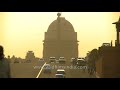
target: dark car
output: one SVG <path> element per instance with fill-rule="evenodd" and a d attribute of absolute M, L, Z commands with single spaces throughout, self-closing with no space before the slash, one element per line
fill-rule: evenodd
<path fill-rule="evenodd" d="M 71 63 L 74 65 L 78 64 L 77 63 L 77 58 L 71 58 Z"/>
<path fill-rule="evenodd" d="M 51 71 L 52 67 L 49 65 L 51 64 L 47 64 L 43 67 L 44 73 L 51 73 L 52 69 Z"/>
<path fill-rule="evenodd" d="M 64 74 L 55 74 L 55 77 L 58 78 L 65 78 Z"/>

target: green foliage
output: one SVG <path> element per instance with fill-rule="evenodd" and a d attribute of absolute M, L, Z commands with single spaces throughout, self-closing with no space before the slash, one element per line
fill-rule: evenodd
<path fill-rule="evenodd" d="M 90 53 L 88 57 L 88 65 L 91 66 L 95 66 L 95 63 L 98 59 L 98 50 L 97 49 L 93 49 Z"/>
<path fill-rule="evenodd" d="M 98 50 L 97 49 L 93 49 L 90 53 L 90 57 L 89 55 L 90 60 L 95 61 L 98 59 Z"/>

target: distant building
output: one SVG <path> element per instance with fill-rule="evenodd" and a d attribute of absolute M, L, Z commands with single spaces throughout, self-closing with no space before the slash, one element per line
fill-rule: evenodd
<path fill-rule="evenodd" d="M 47 32 L 45 32 L 45 38 L 43 42 L 44 42 L 43 45 L 43 57 L 44 59 L 48 59 L 50 57 L 56 57 L 58 59 L 60 57 L 66 57 L 64 58 L 69 59 L 73 57 L 78 57 L 78 47 L 77 32 L 76 33 L 71 23 L 64 18 L 66 17 L 59 17 L 62 15 L 59 13 L 56 15 L 58 16 L 57 19 L 52 22 L 49 26 Z"/>
<path fill-rule="evenodd" d="M 28 51 L 25 58 L 27 62 L 31 62 L 31 61 L 35 60 L 35 56 L 33 51 Z"/>

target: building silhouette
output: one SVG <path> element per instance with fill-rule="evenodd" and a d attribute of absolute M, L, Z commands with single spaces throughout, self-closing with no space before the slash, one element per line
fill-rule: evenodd
<path fill-rule="evenodd" d="M 102 78 L 120 78 L 120 43 L 119 38 L 120 38 L 119 34 L 120 30 L 120 17 L 118 21 L 119 22 L 112 23 L 116 25 L 116 31 L 117 33 L 115 42 L 115 46 L 112 46 L 112 41 L 110 46 L 110 42 L 109 44 L 102 45 L 101 48 L 100 46 L 98 50 L 99 56 L 99 58 L 96 62 L 96 76 Z"/>
<path fill-rule="evenodd" d="M 31 61 L 35 60 L 35 56 L 33 51 L 28 51 L 25 58 L 27 62 L 31 62 Z"/>
<path fill-rule="evenodd" d="M 48 57 L 53 57 L 53 56 L 57 58 L 58 59 L 60 57 L 66 57 L 64 58 L 69 59 L 73 57 L 78 57 L 78 47 L 77 32 L 75 32 L 75 31 L 72 24 L 68 21 L 64 18 L 66 17 L 61 17 L 61 14 L 59 13 L 56 15 L 58 16 L 57 19 L 52 22 L 49 26 L 47 32 L 45 32 L 45 36 L 43 42 L 44 42 L 43 45 L 43 58 L 47 60 L 48 59 L 50 58 Z"/>

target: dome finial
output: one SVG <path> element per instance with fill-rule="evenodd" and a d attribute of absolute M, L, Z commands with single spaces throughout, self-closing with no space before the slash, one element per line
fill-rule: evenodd
<path fill-rule="evenodd" d="M 57 13 L 57 16 L 60 17 L 61 15 L 61 13 Z"/>

